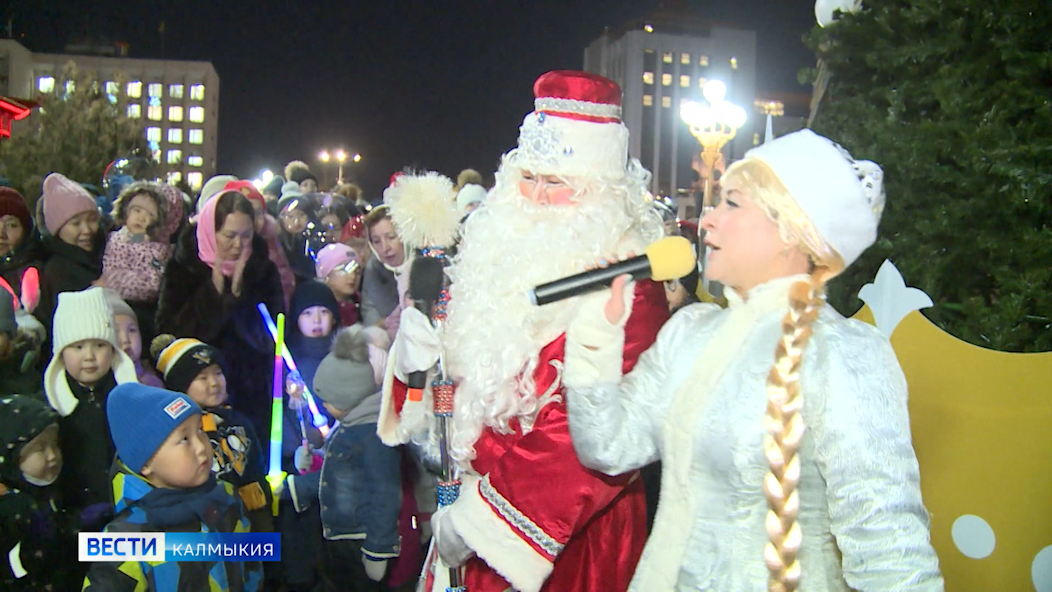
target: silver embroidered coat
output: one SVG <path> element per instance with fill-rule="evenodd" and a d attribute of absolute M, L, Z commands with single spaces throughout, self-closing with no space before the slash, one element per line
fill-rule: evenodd
<path fill-rule="evenodd" d="M 569 329 L 565 378 L 572 436 L 582 463 L 613 476 L 662 459 L 665 468 L 657 517 L 632 584 L 632 590 L 710 590 L 724 592 L 767 591 L 767 572 L 762 555 L 768 538 L 763 524 L 768 508 L 761 485 L 768 466 L 763 453 L 766 384 L 787 303 L 788 286 L 798 277 L 776 280 L 752 290 L 746 303 L 731 293 L 729 310 L 705 303 L 682 310 L 669 321 L 633 371 L 618 383 L 620 371 L 611 361 L 619 349 L 618 330 L 596 312 Z M 937 558 L 930 544 L 928 516 L 921 499 L 919 468 L 911 442 L 905 380 L 889 342 L 872 326 L 843 318 L 827 305 L 816 322 L 802 368 L 803 416 L 808 429 L 800 452 L 802 463 L 799 522 L 802 529 L 802 590 L 812 592 L 849 590 L 943 590 Z M 701 356 L 724 357 L 706 389 L 694 370 Z"/>

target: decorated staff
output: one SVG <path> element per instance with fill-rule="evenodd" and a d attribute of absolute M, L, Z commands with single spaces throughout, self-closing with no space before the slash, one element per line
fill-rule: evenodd
<path fill-rule="evenodd" d="M 424 313 L 439 330 L 446 318 L 446 308 L 449 298 L 445 269 L 459 230 L 459 215 L 455 208 L 454 189 L 451 180 L 437 173 L 430 172 L 423 175 L 401 175 L 385 193 L 385 200 L 390 207 L 392 220 L 403 241 L 419 251 L 410 268 L 408 295 L 417 309 Z M 453 503 L 459 495 L 460 481 L 449 450 L 450 432 L 449 421 L 453 414 L 454 383 L 447 375 L 443 361 L 440 354 L 437 375 L 431 382 L 431 400 L 433 412 L 438 421 L 437 434 L 440 458 L 441 476 L 438 486 L 438 505 L 443 508 Z M 416 402 L 423 401 L 427 372 L 413 372 L 408 377 L 408 400 Z M 448 592 L 464 591 L 459 569 L 450 567 Z"/>

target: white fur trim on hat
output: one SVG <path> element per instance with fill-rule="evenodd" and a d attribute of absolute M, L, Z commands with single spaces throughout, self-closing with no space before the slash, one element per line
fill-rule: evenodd
<path fill-rule="evenodd" d="M 72 413 L 78 405 L 79 401 L 72 392 L 66 378 L 66 372 L 61 355 L 55 355 L 46 369 L 43 382 L 46 396 L 49 404 L 61 416 L 65 417 Z M 138 382 L 135 366 L 131 358 L 115 344 L 110 344 L 114 346 L 115 354 L 112 364 L 112 368 L 117 384 L 132 382 Z"/>
<path fill-rule="evenodd" d="M 627 166 L 629 130 L 620 122 L 603 123 L 569 118 L 551 114 L 534 112 L 527 115 L 520 129 L 519 146 L 508 155 L 509 162 L 520 169 L 543 175 L 557 175 L 563 177 L 591 177 L 597 175 L 620 177 L 624 175 Z"/>
<path fill-rule="evenodd" d="M 844 149 L 832 141 L 805 128 L 745 152 L 745 157 L 759 160 L 770 166 L 825 241 L 842 256 L 847 266 L 876 241 L 877 230 L 884 206 L 883 172 L 879 165 L 870 161 L 857 161 Z"/>
<path fill-rule="evenodd" d="M 58 304 L 54 316 L 52 332 L 53 357 L 45 372 L 44 381 L 45 392 L 51 406 L 62 416 L 69 415 L 77 405 L 77 400 L 70 390 L 64 376 L 65 370 L 61 353 L 67 346 L 86 339 L 96 339 L 110 343 L 115 351 L 113 370 L 118 383 L 133 381 L 137 382 L 137 376 L 133 362 L 121 349 L 118 343 L 113 314 L 102 288 L 94 287 L 78 292 L 63 292 L 58 295 Z"/>

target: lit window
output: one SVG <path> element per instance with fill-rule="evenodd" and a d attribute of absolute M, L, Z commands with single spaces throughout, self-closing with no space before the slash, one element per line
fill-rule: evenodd
<path fill-rule="evenodd" d="M 180 128 L 168 128 L 167 138 L 168 142 L 174 144 L 179 144 L 183 142 L 183 130 Z"/>
<path fill-rule="evenodd" d="M 699 89 L 704 89 L 705 84 L 707 83 L 708 79 L 704 77 L 700 77 L 698 80 L 698 85 Z"/>
<path fill-rule="evenodd" d="M 163 111 L 161 106 L 157 105 L 150 105 L 147 109 L 147 116 L 149 120 L 154 121 L 160 121 L 162 118 Z"/>
<path fill-rule="evenodd" d="M 683 65 L 690 65 L 691 63 L 691 57 L 689 53 L 682 53 L 680 63 Z"/>
<path fill-rule="evenodd" d="M 179 106 L 170 106 L 168 109 L 168 117 L 169 121 L 174 122 L 181 122 L 183 119 L 183 107 Z"/>
<path fill-rule="evenodd" d="M 119 88 L 117 83 L 112 81 L 107 81 L 105 84 L 105 91 L 107 95 L 118 95 L 118 89 Z"/>
<path fill-rule="evenodd" d="M 737 70 L 738 68 L 738 62 L 735 56 L 730 59 L 730 64 L 732 69 Z"/>
<path fill-rule="evenodd" d="M 167 178 L 167 183 L 171 185 L 178 184 L 182 179 L 182 173 L 179 171 L 173 171 L 168 173 Z"/>
<path fill-rule="evenodd" d="M 709 57 L 705 55 L 700 55 L 698 59 L 698 65 L 703 67 L 707 67 L 709 64 Z"/>
<path fill-rule="evenodd" d="M 161 131 L 159 127 L 147 127 L 146 132 L 147 140 L 151 142 L 159 142 L 161 138 Z"/>
<path fill-rule="evenodd" d="M 141 105 L 137 104 L 129 104 L 127 108 L 127 116 L 133 119 L 137 119 L 141 118 Z"/>
<path fill-rule="evenodd" d="M 188 183 L 191 189 L 195 191 L 199 190 L 203 183 L 203 174 L 199 172 L 190 172 L 187 176 Z"/>
<path fill-rule="evenodd" d="M 663 108 L 667 108 L 671 107 L 671 97 L 667 96 L 663 96 L 662 99 L 662 106 Z"/>
<path fill-rule="evenodd" d="M 163 85 L 159 83 L 152 83 L 148 85 L 148 97 L 161 97 L 163 92 Z"/>
<path fill-rule="evenodd" d="M 188 111 L 189 121 L 199 123 L 204 121 L 204 108 L 200 106 L 194 106 L 190 107 Z"/>
<path fill-rule="evenodd" d="M 204 101 L 204 93 L 205 89 L 203 84 L 197 84 L 195 85 L 191 85 L 190 90 L 190 99 L 196 101 Z"/>
<path fill-rule="evenodd" d="M 179 99 L 183 98 L 184 88 L 183 84 L 171 84 L 168 88 L 169 97 Z"/>
<path fill-rule="evenodd" d="M 662 58 L 663 63 L 670 64 L 672 63 L 673 59 L 673 57 L 672 52 L 664 52 Z"/>
<path fill-rule="evenodd" d="M 51 93 L 54 89 L 55 79 L 50 76 L 46 76 L 38 78 L 38 90 L 42 93 Z"/>
<path fill-rule="evenodd" d="M 690 84 L 690 76 L 688 75 L 681 75 L 680 78 L 680 87 L 685 88 L 689 88 Z"/>
<path fill-rule="evenodd" d="M 760 134 L 758 133 L 754 133 L 753 140 L 753 145 L 756 146 L 760 145 Z"/>
<path fill-rule="evenodd" d="M 203 130 L 199 129 L 190 129 L 188 133 L 188 140 L 190 144 L 198 145 L 203 144 Z"/>
<path fill-rule="evenodd" d="M 187 164 L 192 167 L 199 167 L 203 166 L 203 157 L 198 155 L 192 155 L 187 157 Z"/>
<path fill-rule="evenodd" d="M 142 93 L 142 82 L 137 81 L 127 83 L 127 93 L 128 97 L 133 98 L 140 98 Z"/>
<path fill-rule="evenodd" d="M 647 94 L 643 95 L 643 105 L 647 107 L 652 107 L 653 105 L 653 96 L 650 94 Z"/>
<path fill-rule="evenodd" d="M 672 74 L 668 73 L 664 73 L 662 76 L 662 85 L 665 86 L 670 86 L 672 83 Z"/>
<path fill-rule="evenodd" d="M 75 90 L 75 83 L 73 80 L 69 80 L 65 82 L 65 90 L 66 94 L 72 94 Z"/>
<path fill-rule="evenodd" d="M 162 154 L 160 149 L 155 149 L 152 153 L 152 160 L 155 162 L 159 163 L 161 158 L 161 154 Z"/>
<path fill-rule="evenodd" d="M 182 157 L 182 150 L 167 150 L 167 164 L 177 164 L 181 161 Z"/>
<path fill-rule="evenodd" d="M 653 72 L 643 72 L 643 80 L 644 84 L 648 85 L 652 85 L 654 82 L 654 76 Z"/>

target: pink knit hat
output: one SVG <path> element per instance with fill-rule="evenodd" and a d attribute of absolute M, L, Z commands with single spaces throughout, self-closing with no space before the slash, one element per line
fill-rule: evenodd
<path fill-rule="evenodd" d="M 316 277 L 319 279 L 324 279 L 335 269 L 345 266 L 349 263 L 353 262 L 357 267 L 360 263 L 357 253 L 350 247 L 343 244 L 334 243 L 326 246 L 318 252 L 316 259 Z"/>
<path fill-rule="evenodd" d="M 97 211 L 97 205 L 89 192 L 77 183 L 70 180 L 60 173 L 51 173 L 44 180 L 42 186 L 43 212 L 47 229 L 52 235 L 56 235 L 61 228 L 65 224 L 72 218 L 86 211 Z"/>

